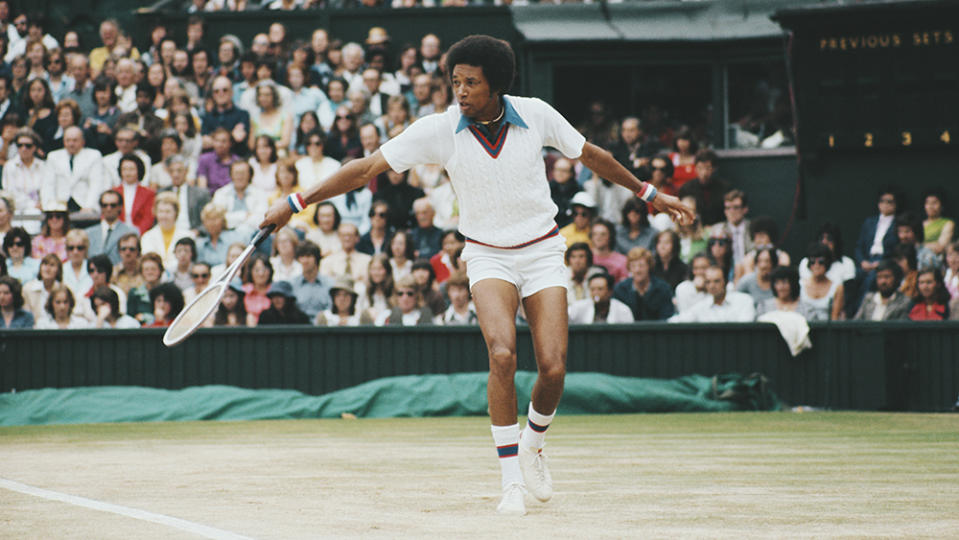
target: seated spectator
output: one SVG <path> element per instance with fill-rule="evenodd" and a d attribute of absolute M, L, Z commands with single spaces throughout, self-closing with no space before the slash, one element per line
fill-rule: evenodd
<path fill-rule="evenodd" d="M 87 268 L 93 284 L 85 294 L 77 295 L 78 300 L 78 308 L 75 313 L 92 323 L 96 321 L 96 315 L 91 305 L 88 300 L 96 289 L 102 287 L 108 287 L 114 290 L 118 296 L 119 308 L 121 312 L 125 312 L 127 307 L 127 296 L 118 286 L 109 284 L 112 276 L 112 264 L 107 256 L 102 254 L 91 257 L 87 262 L 88 264 Z"/>
<path fill-rule="evenodd" d="M 157 286 L 164 282 L 165 272 L 161 257 L 155 253 L 147 253 L 142 256 L 140 263 L 140 271 L 143 284 L 129 290 L 127 301 L 127 314 L 137 320 L 141 325 L 148 326 L 153 322 L 153 304 L 150 298 L 150 291 Z"/>
<path fill-rule="evenodd" d="M 84 117 L 83 126 L 85 131 L 84 138 L 88 146 L 98 151 L 105 156 L 115 151 L 114 130 L 121 111 L 117 106 L 117 96 L 115 90 L 115 82 L 110 78 L 103 76 L 93 80 L 92 93 L 94 104 L 93 114 Z M 101 187 L 111 187 L 110 182 L 104 182 Z M 109 174 L 108 178 L 112 179 L 113 175 Z"/>
<path fill-rule="evenodd" d="M 30 235 L 21 227 L 14 227 L 4 236 L 3 245 L 3 252 L 7 254 L 6 267 L 6 274 L 16 279 L 21 283 L 25 283 L 36 277 L 39 267 L 39 260 L 27 256 L 32 250 L 32 241 Z"/>
<path fill-rule="evenodd" d="M 832 263 L 825 275 L 833 282 L 844 283 L 854 278 L 856 274 L 856 263 L 849 257 L 844 255 L 844 246 L 840 228 L 832 222 L 826 222 L 819 229 L 815 239 L 830 248 Z M 800 262 L 798 268 L 800 279 L 805 281 L 810 275 L 808 260 L 804 257 Z"/>
<path fill-rule="evenodd" d="M 26 114 L 26 125 L 38 134 L 44 155 L 54 148 L 50 147 L 57 130 L 57 118 L 54 113 L 55 105 L 49 85 L 45 79 L 37 77 L 29 80 L 25 90 L 22 95 L 23 103 L 22 109 Z"/>
<path fill-rule="evenodd" d="M 234 89 L 231 80 L 223 75 L 214 78 L 211 88 L 213 106 L 203 115 L 201 131 L 204 148 L 215 148 L 217 144 L 217 131 L 223 129 L 227 137 L 220 141 L 221 147 L 219 153 L 224 157 L 231 154 L 242 153 L 245 148 L 250 130 L 250 116 L 248 112 L 235 106 L 233 98 Z M 211 185 L 201 184 L 200 187 L 207 187 L 214 191 L 222 184 Z M 238 91 L 241 85 L 237 85 Z"/>
<path fill-rule="evenodd" d="M 137 228 L 142 235 L 154 225 L 155 192 L 141 184 L 145 176 L 145 164 L 138 156 L 130 154 L 120 157 L 118 168 L 122 184 L 116 190 L 121 194 L 124 204 L 121 220 Z"/>
<path fill-rule="evenodd" d="M 673 150 L 669 155 L 674 167 L 673 178 L 673 182 L 677 189 L 681 188 L 685 183 L 696 178 L 697 176 L 695 164 L 695 159 L 698 149 L 691 131 L 687 126 L 683 126 L 677 132 L 674 137 Z"/>
<path fill-rule="evenodd" d="M 785 311 L 798 313 L 808 320 L 812 320 L 810 316 L 809 306 L 801 299 L 801 288 L 799 275 L 797 270 L 791 267 L 778 267 L 772 272 L 771 279 L 774 292 L 774 297 L 765 300 L 757 306 L 757 317 L 772 311 Z"/>
<path fill-rule="evenodd" d="M 684 184 L 679 191 L 680 198 L 688 195 L 696 198 L 697 202 L 696 206 L 702 218 L 703 223 L 708 226 L 721 222 L 724 217 L 724 195 L 730 189 L 728 184 L 715 176 L 718 163 L 718 157 L 712 150 L 702 149 L 696 153 L 695 162 L 696 178 Z"/>
<path fill-rule="evenodd" d="M 255 232 L 267 209 L 267 195 L 249 184 L 252 178 L 252 168 L 247 161 L 238 160 L 231 164 L 229 172 L 230 182 L 219 189 L 214 193 L 212 202 L 225 209 L 227 226 L 243 236 L 251 235 Z"/>
<path fill-rule="evenodd" d="M 130 316 L 122 313 L 119 308 L 119 300 L 115 291 L 108 287 L 100 287 L 94 291 L 90 299 L 91 306 L 97 315 L 96 323 L 93 325 L 97 328 L 127 329 L 138 328 L 141 326 L 137 320 Z"/>
<path fill-rule="evenodd" d="M 285 324 L 311 324 L 306 314 L 296 306 L 296 298 L 293 294 L 292 286 L 286 281 L 275 281 L 267 293 L 271 303 L 270 307 L 261 313 L 258 322 L 258 326 Z"/>
<path fill-rule="evenodd" d="M 443 231 L 433 224 L 434 211 L 428 199 L 424 197 L 415 201 L 413 207 L 416 226 L 410 229 L 410 239 L 413 244 L 415 257 L 419 259 L 429 259 L 441 250 Z"/>
<path fill-rule="evenodd" d="M 44 306 L 44 317 L 38 319 L 35 328 L 55 330 L 60 329 L 77 329 L 88 328 L 92 325 L 88 320 L 75 314 L 76 301 L 70 289 L 63 285 L 58 284 L 52 288 Z"/>
<path fill-rule="evenodd" d="M 582 189 L 575 180 L 573 165 L 571 161 L 563 157 L 556 160 L 553 165 L 551 178 L 549 182 L 551 198 L 557 207 L 556 223 L 562 228 L 572 222 L 571 200 Z M 623 225 L 627 224 L 624 218 Z"/>
<path fill-rule="evenodd" d="M 33 328 L 35 320 L 33 314 L 28 311 L 23 309 L 24 303 L 24 299 L 22 295 L 22 287 L 20 281 L 9 275 L 0 277 L 0 329 L 26 329 Z"/>
<path fill-rule="evenodd" d="M 959 242 L 952 242 L 947 248 L 945 253 L 946 269 L 944 280 L 947 289 L 953 299 L 959 298 Z"/>
<path fill-rule="evenodd" d="M 753 299 L 747 294 L 734 291 L 727 292 L 727 280 L 725 271 L 717 265 L 708 267 L 705 274 L 706 291 L 710 294 L 710 298 L 699 302 L 686 311 L 671 318 L 670 322 L 752 322 L 755 318 L 755 309 Z"/>
<path fill-rule="evenodd" d="M 97 201 L 102 189 L 106 189 L 101 152 L 92 148 L 85 148 L 85 138 L 82 130 L 76 125 L 63 129 L 63 148 L 48 153 L 47 164 L 51 173 L 56 175 L 60 197 L 66 199 L 69 208 L 93 212 L 97 207 Z"/>
<path fill-rule="evenodd" d="M 375 321 L 376 326 L 408 326 L 431 325 L 434 315 L 432 311 L 423 304 L 422 296 L 412 275 L 408 275 L 396 280 L 394 308 L 383 311 Z"/>
<path fill-rule="evenodd" d="M 394 293 L 394 281 L 392 271 L 392 267 L 386 254 L 382 253 L 372 256 L 368 269 L 366 282 L 363 290 L 359 295 L 357 310 L 366 318 L 373 322 L 384 311 L 394 307 L 391 303 Z"/>
<path fill-rule="evenodd" d="M 750 232 L 750 220 L 745 217 L 749 211 L 747 196 L 742 190 L 733 190 L 726 193 L 724 197 L 724 213 L 726 220 L 714 225 L 725 230 L 731 240 L 734 264 L 740 264 L 747 253 L 754 248 Z"/>
<path fill-rule="evenodd" d="M 192 282 L 191 286 L 183 290 L 184 301 L 187 306 L 202 292 L 209 286 L 211 275 L 211 268 L 208 264 L 201 262 L 194 263 L 190 270 L 190 275 Z"/>
<path fill-rule="evenodd" d="M 920 321 L 929 320 L 947 320 L 949 316 L 950 297 L 943 281 L 942 273 L 937 268 L 927 268 L 919 272 L 917 282 L 918 294 L 914 299 L 908 316 L 910 320 Z"/>
<path fill-rule="evenodd" d="M 328 199 L 337 209 L 340 214 L 342 221 L 356 225 L 360 235 L 366 234 L 369 230 L 371 225 L 369 214 L 372 207 L 372 193 L 365 185 L 358 188 L 335 196 Z"/>
<path fill-rule="evenodd" d="M 140 246 L 138 233 L 134 232 L 130 232 L 120 236 L 117 242 L 117 248 L 120 255 L 120 262 L 114 266 L 111 283 L 117 285 L 124 293 L 128 294 L 131 289 L 141 286 L 144 282 L 140 269 Z"/>
<path fill-rule="evenodd" d="M 376 198 L 387 202 L 390 208 L 390 226 L 395 229 L 406 229 L 414 225 L 413 208 L 414 202 L 425 197 L 425 191 L 408 183 L 409 172 L 397 173 L 388 168 L 386 175 L 388 182 L 379 182 L 377 187 Z"/>
<path fill-rule="evenodd" d="M 182 293 L 179 287 L 170 281 L 159 285 L 150 290 L 149 296 L 153 309 L 153 321 L 147 326 L 152 327 L 168 327 L 184 307 L 184 302 Z"/>
<path fill-rule="evenodd" d="M 55 254 L 48 254 L 40 260 L 40 266 L 35 279 L 25 282 L 22 288 L 22 293 L 25 300 L 25 308 L 33 314 L 35 321 L 40 321 L 45 315 L 45 308 L 50 293 L 54 287 L 62 285 L 62 261 Z"/>
<path fill-rule="evenodd" d="M 413 245 L 407 232 L 402 229 L 398 229 L 394 233 L 389 242 L 390 248 L 390 263 L 395 281 L 405 276 L 411 274 L 414 256 Z"/>
<path fill-rule="evenodd" d="M 405 97 L 398 95 L 394 95 L 388 97 L 387 104 L 387 112 L 375 120 L 374 124 L 377 128 L 379 132 L 381 141 L 384 142 L 394 137 L 410 125 L 411 116 L 409 104 Z"/>
<path fill-rule="evenodd" d="M 150 182 L 150 188 L 159 191 L 168 190 L 173 184 L 171 168 L 175 160 L 183 165 L 182 175 L 183 179 L 181 186 L 189 179 L 195 181 L 196 171 L 196 162 L 184 156 L 183 151 L 183 140 L 181 136 L 176 130 L 171 128 L 162 131 L 159 135 L 160 159 L 151 169 Z M 208 190 L 204 190 L 209 196 Z"/>
<path fill-rule="evenodd" d="M 916 284 L 918 275 L 917 268 L 917 255 L 915 246 L 906 244 L 898 244 L 893 248 L 889 258 L 899 265 L 902 271 L 902 282 L 899 291 L 910 298 L 914 298 L 917 293 Z"/>
<path fill-rule="evenodd" d="M 619 323 L 629 323 L 635 321 L 632 312 L 627 305 L 613 297 L 614 278 L 610 275 L 605 273 L 596 273 L 589 278 L 589 284 L 590 298 L 579 300 L 569 305 L 569 320 L 570 324 Z"/>
<path fill-rule="evenodd" d="M 296 161 L 295 157 L 286 157 L 274 164 L 275 173 L 273 176 L 273 187 L 265 192 L 270 194 L 268 201 L 268 205 L 272 205 L 272 203 L 279 199 L 285 199 L 290 195 L 300 191 L 298 172 L 295 165 Z M 308 230 L 309 225 L 303 222 L 301 216 L 294 216 L 297 218 L 290 222 L 291 226 L 304 231 Z"/>
<path fill-rule="evenodd" d="M 226 209 L 214 203 L 207 203 L 201 212 L 204 234 L 198 237 L 196 241 L 198 255 L 197 259 L 214 267 L 218 265 L 222 265 L 227 258 L 229 247 L 241 241 L 241 235 L 232 230 L 227 229 L 226 214 Z"/>
<path fill-rule="evenodd" d="M 41 142 L 39 137 L 31 128 L 22 128 L 17 131 L 15 136 L 17 155 L 3 166 L 0 184 L 12 199 L 20 215 L 40 215 L 43 205 L 58 201 L 58 193 L 56 177 L 51 174 L 45 161 L 36 155 Z M 33 235 L 40 229 L 35 222 L 22 222 L 18 223 Z"/>
<path fill-rule="evenodd" d="M 907 245 L 912 246 L 916 254 L 916 267 L 937 267 L 941 266 L 941 261 L 935 253 L 925 248 L 922 243 L 923 231 L 922 221 L 910 212 L 905 212 L 898 215 L 895 219 L 894 223 L 898 240 L 897 246 Z"/>
<path fill-rule="evenodd" d="M 465 238 L 459 231 L 453 230 L 448 230 L 443 233 L 442 240 L 442 250 L 430 259 L 430 263 L 432 267 L 436 283 L 443 283 L 452 275 L 460 271 L 465 271 L 462 266 L 459 256 L 465 246 Z"/>
<path fill-rule="evenodd" d="M 1 244 L 6 234 L 10 232 L 13 227 L 12 224 L 13 217 L 15 213 L 15 206 L 12 199 L 5 192 L 0 191 L 0 242 Z"/>
<path fill-rule="evenodd" d="M 341 249 L 324 258 L 320 267 L 321 273 L 334 279 L 345 276 L 360 282 L 365 281 L 367 268 L 370 261 L 370 256 L 356 250 L 356 246 L 359 240 L 359 236 L 357 228 L 354 224 L 343 222 L 338 229 Z"/>
<path fill-rule="evenodd" d="M 876 292 L 867 293 L 860 307 L 854 317 L 855 320 L 883 321 L 892 320 L 902 320 L 907 318 L 911 307 L 911 300 L 898 290 L 902 280 L 902 268 L 892 260 L 882 260 L 875 268 L 875 274 Z"/>
<path fill-rule="evenodd" d="M 172 272 L 178 265 L 175 249 L 181 239 L 189 238 L 190 232 L 177 227 L 177 218 L 179 211 L 179 202 L 177 196 L 168 191 L 156 196 L 152 213 L 156 215 L 156 225 L 145 232 L 141 239 L 141 248 L 144 253 L 156 253 L 162 258 L 164 266 Z M 183 265 L 182 272 L 186 271 L 186 265 Z M 182 280 L 186 276 L 181 276 Z"/>
<path fill-rule="evenodd" d="M 565 254 L 565 261 L 569 271 L 569 279 L 567 289 L 567 296 L 568 304 L 572 305 L 575 301 L 589 299 L 588 282 L 587 277 L 590 269 L 593 267 L 593 255 L 588 243 L 582 242 L 577 242 L 568 247 Z"/>
<path fill-rule="evenodd" d="M 755 271 L 743 277 L 736 286 L 737 291 L 749 294 L 754 300 L 754 304 L 757 306 L 765 300 L 773 297 L 774 293 L 770 277 L 773 270 L 778 266 L 778 262 L 775 249 L 770 248 L 759 250 L 755 258 Z"/>
<path fill-rule="evenodd" d="M 93 283 L 88 271 L 86 262 L 88 255 L 89 241 L 85 232 L 78 229 L 72 229 L 66 234 L 68 258 L 63 268 L 63 283 L 71 289 L 77 298 L 81 297 L 91 288 Z"/>
<path fill-rule="evenodd" d="M 269 135 L 261 134 L 255 138 L 253 146 L 253 154 L 248 161 L 253 170 L 252 185 L 263 193 L 272 193 L 277 190 L 278 152 L 276 142 Z M 291 160 L 290 165 L 296 162 Z"/>
<path fill-rule="evenodd" d="M 327 136 L 321 131 L 317 129 L 306 135 L 307 155 L 296 161 L 299 182 L 305 191 L 325 180 L 340 168 L 340 162 L 324 153 L 327 142 Z"/>
<path fill-rule="evenodd" d="M 601 218 L 594 222 L 591 228 L 590 240 L 593 247 L 593 261 L 595 265 L 604 267 L 608 273 L 612 275 L 615 282 L 619 282 L 629 276 L 626 267 L 626 257 L 621 253 L 615 251 L 615 229 L 612 223 Z"/>
<path fill-rule="evenodd" d="M 156 91 L 144 81 L 134 87 L 135 104 L 133 108 L 127 112 L 121 114 L 117 119 L 117 124 L 121 126 L 135 126 L 142 141 L 142 148 L 153 156 L 158 156 L 160 147 L 160 134 L 164 126 L 164 121 L 157 116 L 153 104 L 156 99 Z M 155 185 L 151 174 L 150 181 L 151 187 Z"/>
<path fill-rule="evenodd" d="M 450 306 L 440 315 L 438 323 L 449 326 L 458 325 L 477 325 L 478 321 L 477 316 L 471 304 L 471 297 L 469 287 L 469 280 L 464 272 L 458 272 L 450 277 L 446 282 L 446 291 L 450 301 Z"/>
<path fill-rule="evenodd" d="M 107 190 L 100 194 L 99 198 L 100 216 L 99 222 L 84 229 L 88 237 L 90 244 L 90 255 L 106 254 L 114 264 L 120 263 L 122 257 L 118 247 L 120 239 L 130 233 L 139 238 L 139 231 L 133 226 L 123 222 L 119 219 L 124 207 L 124 202 L 119 192 L 111 190 Z"/>
<path fill-rule="evenodd" d="M 946 211 L 946 201 L 945 192 L 939 187 L 926 192 L 923 198 L 926 218 L 923 222 L 923 235 L 922 240 L 923 248 L 930 251 L 935 255 L 939 262 L 940 268 L 946 248 L 952 243 L 955 225 L 952 219 L 947 218 L 943 215 Z"/>
<path fill-rule="evenodd" d="M 628 200 L 635 198 L 635 194 L 628 189 L 603 178 L 593 175 L 583 186 L 584 192 L 589 194 L 596 203 L 596 213 L 597 217 L 618 225 L 621 218 L 621 213 L 623 206 Z"/>
<path fill-rule="evenodd" d="M 559 232 L 565 238 L 568 248 L 577 242 L 589 243 L 589 233 L 591 229 L 591 225 L 596 208 L 596 203 L 592 196 L 585 192 L 579 192 L 574 195 L 570 202 L 570 206 L 573 218 L 571 223 L 562 228 Z"/>
<path fill-rule="evenodd" d="M 664 320 L 674 314 L 674 306 L 672 300 L 672 291 L 668 283 L 657 277 L 650 275 L 654 263 L 652 254 L 648 249 L 640 247 L 633 247 L 627 256 L 628 262 L 629 278 L 623 280 L 616 284 L 613 290 L 613 298 L 620 301 L 629 307 L 636 321 L 649 320 Z"/>
<path fill-rule="evenodd" d="M 193 281 L 191 275 L 191 271 L 197 257 L 196 245 L 193 239 L 189 237 L 183 237 L 176 241 L 173 252 L 175 260 L 175 264 L 171 267 L 172 281 L 183 291 L 193 286 Z"/>
<path fill-rule="evenodd" d="M 203 224 L 202 217 L 202 210 L 211 200 L 210 191 L 187 183 L 187 162 L 181 155 L 171 156 L 165 163 L 170 173 L 171 186 L 160 189 L 159 193 L 170 192 L 175 195 L 179 203 L 179 211 L 177 215 L 177 229 L 190 231 L 191 235 L 199 234 Z"/>
<path fill-rule="evenodd" d="M 251 126 L 248 145 L 251 151 L 255 150 L 257 137 L 264 135 L 275 141 L 278 152 L 285 155 L 289 151 L 293 128 L 293 118 L 286 108 L 281 106 L 281 99 L 276 85 L 271 82 L 259 82 L 256 87 L 256 106 L 251 110 L 250 121 Z"/>
<path fill-rule="evenodd" d="M 371 320 L 367 320 L 365 313 L 356 309 L 358 296 L 353 286 L 353 280 L 348 277 L 340 277 L 330 289 L 332 300 L 330 309 L 320 312 L 315 319 L 316 326 L 358 326 L 362 324 L 370 324 Z"/>
<path fill-rule="evenodd" d="M 689 264 L 693 257 L 698 254 L 707 252 L 709 238 L 706 230 L 702 224 L 701 219 L 695 211 L 695 199 L 691 197 L 686 197 L 681 201 L 694 209 L 695 216 L 692 222 L 688 224 L 681 224 L 676 227 L 677 233 L 680 239 L 680 259 L 685 263 Z"/>
<path fill-rule="evenodd" d="M 688 277 L 688 266 L 680 260 L 679 255 L 680 246 L 678 234 L 674 231 L 668 230 L 659 232 L 655 237 L 655 264 L 653 270 L 653 275 L 662 279 L 667 282 L 672 290 Z"/>
<path fill-rule="evenodd" d="M 256 319 L 252 315 L 247 313 L 245 307 L 245 294 L 242 283 L 238 278 L 235 278 L 226 289 L 220 303 L 215 312 L 209 325 L 214 326 L 241 327 L 251 327 L 256 326 Z"/>
<path fill-rule="evenodd" d="M 631 116 L 623 119 L 620 126 L 619 141 L 611 146 L 610 150 L 614 157 L 635 176 L 641 175 L 641 170 L 649 165 L 650 159 L 659 149 L 659 142 L 653 137 L 648 137 L 639 118 Z"/>
<path fill-rule="evenodd" d="M 419 259 L 413 262 L 411 274 L 416 284 L 424 305 L 434 314 L 441 314 L 446 310 L 447 304 L 436 283 L 433 268 L 429 261 L 423 259 Z"/>
<path fill-rule="evenodd" d="M 143 149 L 139 148 L 140 142 L 140 135 L 134 127 L 119 125 L 112 140 L 116 151 L 103 156 L 102 160 L 104 177 L 103 187 L 110 188 L 116 188 L 124 184 L 120 169 L 122 158 L 129 156 L 135 156 L 141 165 L 137 167 L 138 176 L 136 181 L 146 187 L 150 186 L 151 177 L 152 161 L 149 155 Z M 124 192 L 125 200 L 128 198 Z"/>
<path fill-rule="evenodd" d="M 232 152 L 232 140 L 230 132 L 225 128 L 221 127 L 212 132 L 211 138 L 212 142 L 212 150 L 202 153 L 198 159 L 197 168 L 197 185 L 202 188 L 207 188 L 212 195 L 230 182 L 231 167 L 234 162 L 240 159 L 238 155 Z"/>
<path fill-rule="evenodd" d="M 735 265 L 735 279 L 736 283 L 743 276 L 755 270 L 755 257 L 759 249 L 775 248 L 778 241 L 778 228 L 774 220 L 768 216 L 758 216 L 750 222 L 749 232 L 753 247 L 743 258 L 741 264 Z M 777 249 L 778 266 L 788 266 L 792 263 L 789 256 L 785 251 Z"/>
<path fill-rule="evenodd" d="M 386 201 L 382 200 L 374 199 L 369 212 L 370 224 L 370 230 L 362 236 L 357 246 L 357 250 L 368 255 L 373 255 L 381 253 L 387 253 L 389 250 L 389 240 L 394 230 L 390 226 L 390 206 Z"/>
<path fill-rule="evenodd" d="M 289 280 L 292 287 L 300 308 L 311 320 L 315 320 L 317 314 L 329 307 L 331 303 L 330 288 L 335 280 L 319 274 L 319 268 L 321 261 L 321 254 L 319 246 L 311 242 L 307 241 L 299 245 L 296 250 L 296 257 L 302 268 L 302 274 Z"/>
<path fill-rule="evenodd" d="M 678 188 L 673 184 L 672 179 L 674 168 L 668 156 L 664 154 L 659 154 L 652 157 L 648 166 L 640 172 L 648 176 L 639 177 L 644 180 L 648 178 L 648 182 L 654 186 L 658 192 L 674 196 L 678 196 Z M 654 215 L 658 213 L 655 209 L 650 207 L 650 213 Z"/>
<path fill-rule="evenodd" d="M 272 304 L 267 296 L 273 281 L 273 268 L 267 257 L 260 253 L 254 253 L 249 260 L 245 263 L 242 277 L 245 296 L 244 302 L 247 314 L 251 316 L 254 321 L 258 321 L 259 315 Z"/>
<path fill-rule="evenodd" d="M 615 248 L 619 253 L 626 254 L 634 248 L 639 247 L 649 249 L 655 249 L 653 243 L 657 230 L 651 226 L 648 217 L 648 207 L 636 196 L 626 201 L 622 209 L 621 224 L 617 226 L 615 241 Z"/>
<path fill-rule="evenodd" d="M 843 283 L 830 280 L 827 274 L 827 268 L 831 267 L 832 261 L 832 252 L 826 245 L 819 243 L 813 243 L 808 250 L 806 259 L 810 273 L 809 277 L 801 281 L 801 291 L 800 298 L 804 305 L 806 318 L 811 321 L 819 321 L 840 320 L 844 318 L 844 308 L 845 296 Z"/>
<path fill-rule="evenodd" d="M 299 243 L 298 235 L 289 227 L 285 227 L 277 232 L 273 246 L 274 256 L 269 259 L 274 268 L 276 281 L 282 281 L 287 282 L 291 279 L 302 274 L 302 267 L 296 258 L 296 249 Z"/>
<path fill-rule="evenodd" d="M 324 201 L 315 205 L 315 212 L 312 221 L 316 228 L 309 230 L 306 234 L 306 239 L 316 244 L 320 247 L 323 257 L 326 257 L 335 252 L 343 250 L 339 237 L 338 229 L 341 223 L 340 214 L 334 205 L 328 201 Z"/>
<path fill-rule="evenodd" d="M 709 257 L 705 252 L 700 252 L 693 257 L 689 265 L 691 270 L 691 278 L 677 285 L 675 292 L 674 302 L 678 313 L 683 313 L 689 310 L 695 304 L 710 297 L 705 288 L 705 271 L 711 265 Z M 798 284 L 797 286 L 797 296 L 798 294 Z"/>
<path fill-rule="evenodd" d="M 871 286 L 874 276 L 869 276 L 878 266 L 883 256 L 889 253 L 898 241 L 897 231 L 894 222 L 899 200 L 898 190 L 890 186 L 880 190 L 878 201 L 879 214 L 865 219 L 862 226 L 855 250 L 855 259 L 858 266 L 856 273 L 864 277 L 864 282 L 860 289 L 864 295 Z"/>

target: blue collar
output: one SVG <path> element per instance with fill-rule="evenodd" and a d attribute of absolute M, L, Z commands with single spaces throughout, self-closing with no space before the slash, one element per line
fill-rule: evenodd
<path fill-rule="evenodd" d="M 508 122 L 513 125 L 528 129 L 528 126 L 519 115 L 508 98 L 504 95 L 503 100 L 505 107 L 503 122 Z M 454 133 L 458 133 L 470 125 L 481 125 L 469 118 L 461 115 L 460 120 Z"/>

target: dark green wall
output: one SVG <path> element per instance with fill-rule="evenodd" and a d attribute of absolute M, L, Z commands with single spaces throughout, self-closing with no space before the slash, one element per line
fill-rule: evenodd
<path fill-rule="evenodd" d="M 0 391 L 54 387 L 133 385 L 174 389 L 198 385 L 221 384 L 250 388 L 287 388 L 318 395 L 378 378 L 397 375 L 486 371 L 486 348 L 477 328 L 291 328 L 217 329 L 201 331 L 176 349 L 165 349 L 160 342 L 161 330 L 101 331 L 0 331 Z M 654 324 L 572 327 L 567 365 L 570 372 L 596 372 L 635 377 L 672 378 L 690 374 L 762 373 L 770 379 L 772 387 L 788 404 L 844 409 L 934 411 L 950 409 L 959 392 L 959 325 L 952 323 L 844 323 L 814 325 L 811 337 L 815 348 L 793 359 L 773 325 L 747 324 L 684 325 Z M 529 333 L 519 329 L 518 369 L 535 370 Z"/>

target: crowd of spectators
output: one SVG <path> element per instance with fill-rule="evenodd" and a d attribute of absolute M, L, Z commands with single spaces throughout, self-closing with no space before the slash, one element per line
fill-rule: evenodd
<path fill-rule="evenodd" d="M 54 38 L 45 32 L 43 18 L 11 13 L 9 2 L 0 0 L 0 165 L 0 328 L 125 328 L 165 326 L 240 255 L 272 201 L 322 182 L 349 160 L 368 155 L 422 116 L 446 109 L 452 101 L 443 66 L 443 45 L 435 34 L 424 35 L 418 44 L 393 45 L 384 28 L 371 28 L 365 43 L 342 43 L 322 28 L 301 40 L 276 22 L 246 45 L 230 34 L 210 39 L 199 16 L 188 19 L 186 42 L 176 41 L 162 23 L 153 28 L 142 53 L 114 19 L 101 22 L 99 47 L 82 49 L 76 31 Z M 810 320 L 913 318 L 919 320 L 959 317 L 959 253 L 941 190 L 924 194 L 924 220 L 903 211 L 901 196 L 890 188 L 879 196 L 879 215 L 866 219 L 852 259 L 846 256 L 839 227 L 825 223 L 798 265 L 780 248 L 776 222 L 768 216 L 750 217 L 748 195 L 722 180 L 715 152 L 700 148 L 694 131 L 677 125 L 668 136 L 647 133 L 645 120 L 629 116 L 609 126 L 584 125 L 586 137 L 607 147 L 624 166 L 663 192 L 679 196 L 698 211 L 695 223 L 677 228 L 665 215 L 652 213 L 633 193 L 592 174 L 576 161 L 545 151 L 544 161 L 561 231 L 568 244 L 570 322 L 583 324 L 643 321 L 750 321 L 767 311 L 796 311 Z M 249 259 L 206 324 L 212 326 L 251 326 L 275 324 L 360 325 L 476 324 L 464 266 L 456 196 L 442 166 L 426 165 L 401 174 L 388 171 L 363 187 L 305 209 Z M 243 1 L 193 2 L 191 12 L 243 8 Z M 306 4 L 277 0 L 279 8 Z"/>

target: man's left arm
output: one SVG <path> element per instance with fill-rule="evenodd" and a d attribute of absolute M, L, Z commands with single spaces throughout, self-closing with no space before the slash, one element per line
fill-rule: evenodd
<path fill-rule="evenodd" d="M 598 176 L 607 179 L 628 189 L 634 193 L 642 193 L 646 188 L 646 183 L 641 181 L 628 171 L 624 166 L 614 159 L 611 153 L 587 141 L 583 147 L 580 161 Z M 685 205 L 676 197 L 662 193 L 657 193 L 653 200 L 647 203 L 659 211 L 666 212 L 676 222 L 682 224 L 692 223 L 694 216 L 692 209 Z"/>

